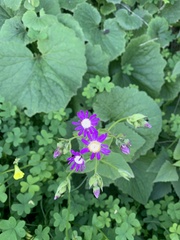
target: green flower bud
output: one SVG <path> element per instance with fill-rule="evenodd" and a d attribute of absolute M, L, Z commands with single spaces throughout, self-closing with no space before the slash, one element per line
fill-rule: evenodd
<path fill-rule="evenodd" d="M 63 181 L 58 187 L 54 197 L 54 200 L 58 199 L 60 197 L 66 192 L 67 188 L 68 188 L 70 192 L 70 183 L 69 179 L 67 179 Z"/>
<path fill-rule="evenodd" d="M 94 187 L 99 187 L 102 191 L 103 189 L 103 182 L 101 176 L 97 173 L 96 173 L 89 179 L 89 183 L 90 189 L 92 186 L 94 190 Z"/>
<path fill-rule="evenodd" d="M 151 128 L 151 126 L 148 122 L 148 117 L 142 114 L 141 114 L 137 113 L 139 114 L 135 114 L 131 116 L 130 115 L 127 119 L 127 122 L 132 125 L 136 128 L 140 127 L 144 127 Z"/>

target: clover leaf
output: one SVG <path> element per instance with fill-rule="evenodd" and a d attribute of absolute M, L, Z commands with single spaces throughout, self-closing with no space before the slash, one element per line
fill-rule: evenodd
<path fill-rule="evenodd" d="M 34 194 L 34 193 L 39 191 L 40 189 L 41 188 L 37 185 L 33 183 L 35 183 L 39 182 L 39 177 L 37 176 L 38 177 L 34 177 L 30 175 L 28 175 L 27 178 L 27 182 L 23 181 L 20 182 L 21 187 L 22 185 L 21 190 L 22 194 L 23 193 L 27 191 L 30 193 L 32 193 L 33 196 Z"/>
<path fill-rule="evenodd" d="M 23 194 L 19 193 L 17 196 L 17 201 L 18 199 L 19 203 L 13 203 L 11 207 L 12 210 L 18 212 L 16 213 L 20 216 L 22 215 L 26 216 L 25 215 L 30 213 L 32 207 L 33 209 L 34 205 L 32 201 L 32 194 L 28 193 Z"/>
<path fill-rule="evenodd" d="M 42 225 L 38 225 L 37 229 L 35 229 L 35 233 L 36 235 L 34 239 L 35 240 L 49 240 L 50 238 L 48 232 L 49 234 L 50 228 L 48 227 L 46 227 L 43 229 Z"/>
<path fill-rule="evenodd" d="M 10 239 L 17 240 L 21 239 L 26 236 L 26 231 L 24 230 L 25 222 L 26 221 L 15 221 L 17 220 L 13 217 L 11 217 L 7 220 L 1 220 L 0 223 L 0 228 L 2 232 L 0 235 L 0 238 L 3 239 Z"/>
<path fill-rule="evenodd" d="M 0 186 L 0 201 L 4 203 L 7 199 L 8 196 L 7 195 L 5 192 L 6 192 L 6 188 L 4 184 L 3 184 L 1 185 Z"/>
<path fill-rule="evenodd" d="M 54 226 L 57 227 L 58 227 L 59 231 L 62 232 L 63 232 L 66 227 L 69 229 L 71 227 L 70 222 L 71 221 L 75 220 L 74 219 L 74 216 L 73 215 L 68 213 L 68 209 L 63 209 L 60 214 L 58 213 L 54 213 L 53 218 L 54 216 Z"/>
<path fill-rule="evenodd" d="M 21 132 L 20 128 L 18 127 L 14 127 L 16 128 L 13 128 L 12 132 L 8 132 L 7 135 L 6 143 L 7 141 L 7 143 L 11 143 L 11 141 L 16 148 L 20 143 L 24 142 L 23 141 L 23 138 L 21 138 L 22 133 Z"/>

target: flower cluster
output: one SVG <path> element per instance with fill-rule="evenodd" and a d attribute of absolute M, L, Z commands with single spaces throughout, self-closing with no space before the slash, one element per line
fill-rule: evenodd
<path fill-rule="evenodd" d="M 96 159 L 99 161 L 103 155 L 109 155 L 111 152 L 108 145 L 103 142 L 108 138 L 108 133 L 111 138 L 115 140 L 116 145 L 118 146 L 120 151 L 124 154 L 130 154 L 130 150 L 131 144 L 130 140 L 124 135 L 122 133 L 118 133 L 118 135 L 111 134 L 110 130 L 118 123 L 126 120 L 128 123 L 136 128 L 143 127 L 148 128 L 152 128 L 146 116 L 142 114 L 135 114 L 126 118 L 122 118 L 111 124 L 106 133 L 100 134 L 96 128 L 100 120 L 95 113 L 91 115 L 88 111 L 84 111 L 80 110 L 77 114 L 78 120 L 77 122 L 72 122 L 73 125 L 75 125 L 75 130 L 78 134 L 69 139 L 63 139 L 57 144 L 57 148 L 54 152 L 53 157 L 56 158 L 62 155 L 70 152 L 71 156 L 67 158 L 68 163 L 70 166 L 70 170 L 75 170 L 76 172 L 85 170 L 86 164 L 84 154 L 89 153 L 90 155 L 90 160 Z M 94 175 L 89 179 L 89 187 L 92 187 L 94 196 L 97 198 L 99 197 L 100 193 L 103 189 L 103 182 L 101 176 L 97 172 L 97 165 L 96 163 L 95 171 Z M 55 194 L 55 200 L 61 196 L 65 193 L 68 188 L 70 193 L 70 182 L 69 178 L 72 173 L 71 171 L 66 178 L 59 186 Z M 71 141 L 76 138 L 80 139 L 85 146 L 78 151 L 74 151 L 71 147 Z M 124 178 L 128 179 L 128 175 L 124 173 Z"/>
<path fill-rule="evenodd" d="M 102 143 L 106 140 L 107 136 L 107 133 L 99 135 L 99 133 L 96 127 L 98 124 L 100 120 L 95 113 L 90 116 L 88 111 L 83 112 L 85 111 L 80 110 L 77 114 L 78 118 L 79 118 L 78 122 L 72 122 L 72 124 L 76 126 L 75 130 L 78 131 L 78 136 L 82 136 L 82 140 L 81 138 L 82 143 L 86 145 L 87 146 L 79 151 L 81 152 L 76 152 L 72 149 L 71 152 L 72 156 L 71 157 L 67 159 L 69 164 L 71 165 L 70 169 L 72 170 L 74 169 L 77 171 L 83 171 L 85 168 L 85 161 L 82 155 L 87 153 L 90 152 L 91 154 L 90 158 L 92 161 L 95 157 L 98 160 L 102 159 L 101 158 L 101 154 L 108 155 L 109 155 L 111 151 L 110 150 L 108 145 Z"/>

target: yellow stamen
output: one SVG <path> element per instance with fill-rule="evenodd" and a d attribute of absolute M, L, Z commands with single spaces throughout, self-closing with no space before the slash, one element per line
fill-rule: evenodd
<path fill-rule="evenodd" d="M 101 143 L 97 141 L 92 141 L 88 146 L 88 148 L 90 152 L 95 153 L 99 152 L 101 149 Z"/>

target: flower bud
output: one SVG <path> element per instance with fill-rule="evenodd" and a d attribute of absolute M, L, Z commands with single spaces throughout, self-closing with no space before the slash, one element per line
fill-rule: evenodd
<path fill-rule="evenodd" d="M 149 124 L 147 116 L 137 113 L 139 114 L 135 114 L 131 116 L 130 115 L 127 119 L 127 122 L 132 125 L 136 128 L 141 127 L 145 127 L 149 128 L 153 127 Z"/>
<path fill-rule="evenodd" d="M 54 200 L 58 199 L 60 197 L 66 192 L 68 186 L 70 192 L 70 183 L 69 179 L 67 179 L 63 181 L 58 187 L 54 197 Z"/>
<path fill-rule="evenodd" d="M 120 149 L 123 154 L 130 154 L 130 148 L 129 148 L 131 145 L 131 143 L 129 139 L 125 138 L 125 137 L 123 134 L 122 136 L 117 138 L 116 140 L 116 144 L 119 148 L 120 146 Z"/>
<path fill-rule="evenodd" d="M 100 194 L 100 188 L 96 186 L 97 187 L 93 187 L 93 193 L 96 198 L 98 198 Z"/>
<path fill-rule="evenodd" d="M 71 144 L 70 146 L 69 142 L 64 142 L 63 149 L 62 148 L 63 154 L 65 154 L 69 153 L 69 152 L 71 149 Z"/>
<path fill-rule="evenodd" d="M 98 198 L 100 194 L 100 190 L 103 191 L 103 182 L 101 176 L 97 173 L 95 173 L 89 180 L 89 184 L 90 188 L 93 187 L 93 193 L 96 198 Z"/>
<path fill-rule="evenodd" d="M 126 144 L 122 144 L 120 148 L 121 152 L 127 155 L 128 154 L 130 154 L 130 149 L 129 148 Z"/>
<path fill-rule="evenodd" d="M 56 158 L 61 155 L 60 149 L 58 148 L 54 151 L 53 156 L 55 158 Z"/>

